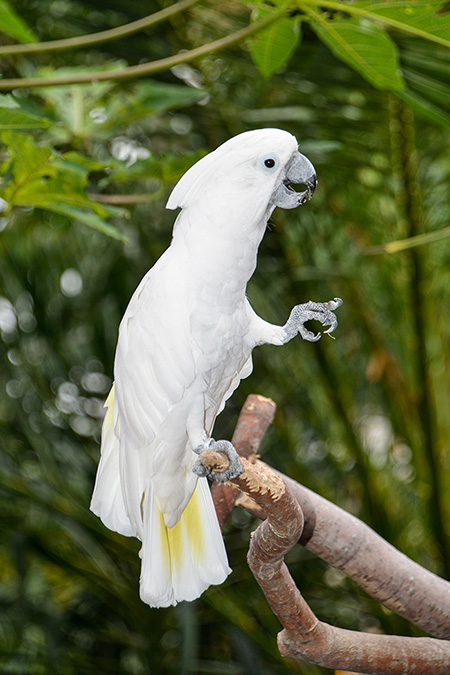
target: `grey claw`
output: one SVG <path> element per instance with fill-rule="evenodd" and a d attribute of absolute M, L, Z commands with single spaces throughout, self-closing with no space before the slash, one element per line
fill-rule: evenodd
<path fill-rule="evenodd" d="M 333 301 L 329 301 L 322 304 L 330 310 L 333 311 L 340 307 L 343 303 L 342 299 L 336 297 Z"/>
<path fill-rule="evenodd" d="M 299 327 L 299 332 L 301 336 L 304 340 L 312 342 L 316 342 L 321 339 L 321 333 L 314 334 L 314 333 L 306 329 L 302 323 Z"/>
<path fill-rule="evenodd" d="M 311 320 L 319 321 L 324 326 L 329 326 L 324 332 L 329 335 L 334 331 L 338 324 L 337 319 L 333 312 L 343 304 L 341 298 L 334 298 L 334 300 L 322 303 L 317 303 L 311 301 L 294 307 L 284 328 L 285 336 L 285 341 L 292 339 L 295 335 L 300 334 L 304 340 L 315 342 L 320 339 L 321 333 L 315 334 L 305 328 L 304 323 Z"/>

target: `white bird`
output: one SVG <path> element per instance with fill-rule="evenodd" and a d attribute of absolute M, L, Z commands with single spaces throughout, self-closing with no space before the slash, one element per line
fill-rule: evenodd
<path fill-rule="evenodd" d="M 241 380 L 252 372 L 252 349 L 264 343 L 282 345 L 299 333 L 307 340 L 320 339 L 304 327 L 303 322 L 316 318 L 332 332 L 338 323 L 332 311 L 342 303 L 339 299 L 326 303 L 308 303 L 294 307 L 285 326 L 274 326 L 256 315 L 246 297 L 246 286 L 255 269 L 258 249 L 269 218 L 275 207 L 294 208 L 311 197 L 316 185 L 315 171 L 308 159 L 299 153 L 296 138 L 283 130 L 265 129 L 246 132 L 227 141 L 188 170 L 175 187 L 166 206 L 170 209 L 182 208 L 174 225 L 172 243 L 137 287 L 120 325 L 114 372 L 115 382 L 105 404 L 108 409 L 103 423 L 101 453 L 91 507 L 107 527 L 126 536 L 137 536 L 141 541 L 140 599 L 154 607 L 164 607 L 196 598 L 212 584 L 221 584 L 231 572 L 205 473 L 196 456 L 207 447 L 223 451 L 231 457 L 229 470 L 217 477 L 223 481 L 243 470 L 234 450 L 229 442 L 211 440 L 214 421 Z M 298 194 L 289 185 L 304 183 L 308 189 Z"/>

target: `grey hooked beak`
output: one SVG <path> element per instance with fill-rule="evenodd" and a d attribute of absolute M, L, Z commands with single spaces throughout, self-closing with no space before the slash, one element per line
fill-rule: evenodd
<path fill-rule="evenodd" d="M 312 198 L 317 184 L 317 179 L 315 170 L 311 162 L 301 153 L 297 152 L 293 156 L 286 168 L 285 174 L 280 185 L 275 192 L 273 201 L 274 205 L 286 209 L 291 209 L 301 205 Z M 306 186 L 306 190 L 302 192 L 297 192 L 290 186 L 293 184 L 302 184 Z"/>

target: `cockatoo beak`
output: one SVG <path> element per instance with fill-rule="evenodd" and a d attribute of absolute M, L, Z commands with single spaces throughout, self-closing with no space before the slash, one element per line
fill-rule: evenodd
<path fill-rule="evenodd" d="M 311 162 L 305 156 L 296 151 L 287 166 L 281 183 L 275 191 L 273 202 L 275 206 L 286 209 L 296 208 L 312 198 L 317 184 L 317 178 L 315 170 Z M 302 184 L 306 186 L 306 190 L 301 192 L 297 192 L 290 186 L 293 184 Z"/>

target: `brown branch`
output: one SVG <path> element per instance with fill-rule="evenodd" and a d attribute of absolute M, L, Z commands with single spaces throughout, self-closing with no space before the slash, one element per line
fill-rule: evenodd
<path fill-rule="evenodd" d="M 129 205 L 146 203 L 155 199 L 155 193 L 143 194 L 128 194 L 124 195 L 114 194 L 109 194 L 89 193 L 89 198 L 96 202 L 117 205 Z"/>
<path fill-rule="evenodd" d="M 248 396 L 242 409 L 232 438 L 232 442 L 240 456 L 245 458 L 252 462 L 256 461 L 258 451 L 263 438 L 275 415 L 276 405 L 272 400 L 256 394 Z M 237 500 L 242 499 L 242 493 L 235 487 L 229 484 L 213 483 L 212 488 L 212 494 L 218 518 L 222 531 Z M 257 508 L 256 502 L 252 508 Z"/>
<path fill-rule="evenodd" d="M 309 634 L 308 641 L 302 644 L 296 634 L 283 630 L 278 637 L 278 646 L 282 655 L 300 658 L 328 668 L 350 669 L 370 675 L 444 675 L 450 673 L 450 644 L 446 641 L 430 638 L 416 638 L 397 636 L 376 635 L 345 630 L 319 622 Z M 300 603 L 297 611 L 301 611 Z"/>
<path fill-rule="evenodd" d="M 227 499 L 227 490 L 237 488 L 246 496 L 240 502 L 254 514 L 267 517 L 252 536 L 248 557 L 249 564 L 270 605 L 284 627 L 277 640 L 282 655 L 298 657 L 322 666 L 383 675 L 418 674 L 443 675 L 450 672 L 450 642 L 431 638 L 416 638 L 368 634 L 336 628 L 320 621 L 311 610 L 293 581 L 282 558 L 299 541 L 309 549 L 353 579 L 371 595 L 418 625 L 441 637 L 450 637 L 450 587 L 447 583 L 408 559 L 356 518 L 256 459 L 252 452 L 254 464 L 243 457 L 244 473 L 224 486 L 223 499 Z M 259 415 L 258 404 L 264 397 L 254 397 L 254 408 L 246 411 L 246 424 L 239 423 L 233 438 L 234 443 L 252 448 L 252 415 Z M 214 470 L 223 470 L 228 462 L 223 455 L 209 451 L 201 457 Z M 257 445 L 262 440 L 258 434 Z"/>
<path fill-rule="evenodd" d="M 305 529 L 299 542 L 327 563 L 340 570 L 379 602 L 436 637 L 450 639 L 450 584 L 405 556 L 357 518 L 288 477 L 282 477 L 302 507 L 305 517 Z"/>

